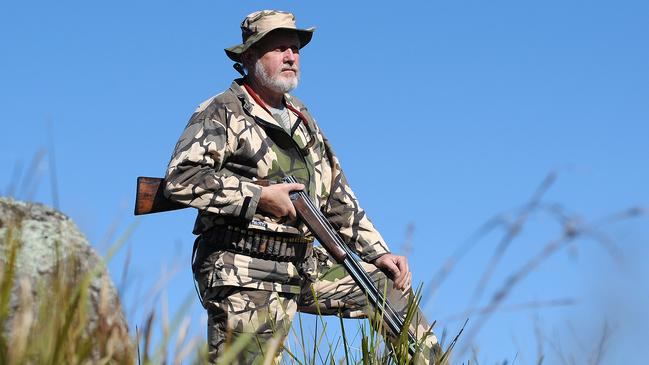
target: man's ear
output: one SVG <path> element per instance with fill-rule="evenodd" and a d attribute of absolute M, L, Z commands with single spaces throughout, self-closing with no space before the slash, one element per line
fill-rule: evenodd
<path fill-rule="evenodd" d="M 242 63 L 247 72 L 250 72 L 250 70 L 254 64 L 256 60 L 256 54 L 255 49 L 251 48 L 242 53 L 241 56 Z"/>

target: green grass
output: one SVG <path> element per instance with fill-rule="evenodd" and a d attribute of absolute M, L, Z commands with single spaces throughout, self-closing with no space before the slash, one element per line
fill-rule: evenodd
<path fill-rule="evenodd" d="M 181 364 L 186 363 L 207 364 L 207 349 L 203 339 L 189 337 L 187 313 L 193 297 L 189 298 L 171 318 L 162 309 L 162 315 L 151 309 L 142 328 L 137 325 L 135 333 L 129 333 L 123 328 L 114 324 L 107 305 L 106 290 L 101 291 L 96 321 L 89 319 L 90 289 L 92 280 L 99 275 L 105 266 L 101 265 L 89 272 L 81 272 L 75 259 L 60 259 L 51 275 L 44 276 L 35 283 L 19 279 L 16 274 L 17 258 L 22 247 L 21 236 L 22 225 L 19 219 L 12 222 L 4 222 L 5 234 L 0 240 L 5 246 L 5 257 L 0 262 L 0 328 L 6 329 L 0 333 L 0 364 Z M 342 342 L 330 343 L 326 337 L 327 324 L 321 316 L 318 322 L 321 326 L 308 341 L 298 316 L 300 332 L 293 331 L 290 335 L 295 339 L 283 339 L 279 334 L 267 343 L 264 358 L 254 360 L 260 364 L 271 364 L 278 351 L 283 351 L 282 362 L 293 364 L 317 364 L 324 362 L 334 364 L 408 364 L 407 337 L 401 335 L 393 345 L 383 340 L 384 329 L 379 319 L 358 321 L 362 351 L 350 351 L 344 323 L 340 320 L 340 330 L 343 334 Z M 227 350 L 219 359 L 218 364 L 227 364 L 237 359 L 241 350 L 254 340 L 254 336 L 240 336 L 227 346 Z M 109 259 L 126 239 L 119 239 L 109 254 Z M 289 342 L 301 343 L 301 349 L 289 349 Z M 19 293 L 13 298 L 16 309 L 12 311 L 12 287 Z M 320 347 L 329 348 L 323 358 L 319 353 Z M 341 346 L 344 352 L 344 357 L 335 358 Z M 406 322 L 411 321 L 414 310 L 410 310 Z M 312 341 L 312 348 L 307 348 L 306 342 Z M 158 343 L 153 345 L 153 338 L 159 338 Z M 411 303 L 413 307 L 419 303 L 418 299 Z M 160 337 L 155 335 L 159 327 Z"/>

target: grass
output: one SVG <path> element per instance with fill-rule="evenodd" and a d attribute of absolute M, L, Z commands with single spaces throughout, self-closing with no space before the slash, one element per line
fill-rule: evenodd
<path fill-rule="evenodd" d="M 78 261 L 74 258 L 57 260 L 51 274 L 45 275 L 35 282 L 17 276 L 17 259 L 22 247 L 21 237 L 22 221 L 20 217 L 13 221 L 4 223 L 5 234 L 2 238 L 5 255 L 0 267 L 0 328 L 4 329 L 0 335 L 0 364 L 60 364 L 64 363 L 81 364 L 133 363 L 135 359 L 133 351 L 133 343 L 126 329 L 117 321 L 108 304 L 108 283 L 104 280 L 96 302 L 96 319 L 90 318 L 90 290 L 91 282 L 100 272 L 100 267 L 88 272 L 82 272 Z M 17 294 L 12 298 L 12 288 Z M 51 254 L 59 257 L 55 251 Z"/>
<path fill-rule="evenodd" d="M 163 305 L 163 310 L 150 309 L 143 324 L 130 333 L 114 325 L 106 305 L 105 289 L 100 296 L 97 321 L 89 318 L 89 285 L 101 268 L 90 272 L 80 272 L 78 263 L 73 260 L 61 260 L 53 274 L 31 283 L 16 276 L 16 261 L 21 249 L 21 219 L 4 223 L 5 233 L 0 239 L 5 247 L 5 256 L 0 263 L 0 348 L 0 364 L 207 364 L 207 349 L 203 339 L 190 337 L 187 312 L 190 299 L 170 317 Z M 507 220 L 498 215 L 486 223 L 465 244 L 461 245 L 428 285 L 422 296 L 417 295 L 411 306 L 425 304 L 459 262 L 474 246 L 479 239 L 498 227 L 504 228 L 503 235 L 485 269 L 478 279 L 470 309 L 461 314 L 461 318 L 476 315 L 465 332 L 466 322 L 438 359 L 438 363 L 448 363 L 460 337 L 463 341 L 458 353 L 475 352 L 475 339 L 487 320 L 500 310 L 507 308 L 505 301 L 513 290 L 550 257 L 580 239 L 589 239 L 599 243 L 615 262 L 619 259 L 619 250 L 601 229 L 606 225 L 645 214 L 641 208 L 631 208 L 599 220 L 589 221 L 567 213 L 560 206 L 544 203 L 543 196 L 557 176 L 550 175 L 512 219 Z M 300 364 L 407 364 L 408 360 L 405 337 L 401 336 L 394 344 L 384 342 L 384 329 L 377 318 L 357 322 L 355 330 L 350 330 L 342 319 L 338 320 L 341 337 L 332 340 L 326 336 L 333 326 L 322 317 L 317 318 L 314 335 L 306 333 L 298 312 L 297 329 L 293 328 L 288 340 L 277 336 L 268 342 L 264 358 L 255 360 L 261 364 L 272 364 L 278 350 L 283 350 L 283 363 Z M 527 226 L 530 215 L 544 212 L 556 218 L 562 228 L 558 236 L 541 245 L 540 249 L 518 267 L 511 268 L 505 280 L 489 297 L 484 307 L 477 306 L 503 256 Z M 602 363 L 611 340 L 611 327 L 606 323 L 592 353 L 584 355 L 590 364 Z M 243 335 L 228 345 L 228 350 L 218 361 L 222 364 L 231 363 L 254 338 Z M 524 303 L 518 307 L 537 308 L 574 302 L 569 298 L 561 301 L 539 301 Z M 563 363 L 581 363 L 556 344 L 550 343 L 549 350 L 556 352 Z M 534 363 L 538 365 L 548 362 L 547 355 L 541 345 Z M 118 239 L 114 249 L 118 249 L 124 240 Z M 476 355 L 470 363 L 479 363 Z M 406 320 L 412 320 L 412 310 Z M 355 343 L 360 344 L 358 349 L 352 348 Z"/>
<path fill-rule="evenodd" d="M 184 363 L 207 364 L 207 348 L 202 340 L 188 336 L 189 320 L 186 314 L 193 297 L 169 319 L 164 307 L 160 316 L 154 308 L 149 312 L 142 328 L 136 327 L 135 334 L 129 334 L 126 329 L 115 324 L 113 313 L 109 312 L 107 283 L 100 293 L 96 318 L 90 318 L 89 309 L 92 304 L 90 296 L 91 281 L 102 273 L 105 264 L 87 272 L 81 272 L 79 263 L 73 258 L 65 258 L 56 252 L 51 253 L 59 258 L 51 275 L 42 276 L 36 283 L 17 277 L 17 259 L 23 246 L 21 241 L 22 219 L 18 218 L 9 222 L 3 222 L 4 234 L 0 239 L 4 246 L 4 258 L 0 262 L 0 328 L 4 329 L 0 334 L 0 364 L 180 364 Z M 349 340 L 344 335 L 342 343 L 326 343 L 327 323 L 320 317 L 321 329 L 314 332 L 313 348 L 307 349 L 304 341 L 306 335 L 300 325 L 300 333 L 292 333 L 303 346 L 299 351 L 304 357 L 298 358 L 297 352 L 291 351 L 279 335 L 268 342 L 263 359 L 256 359 L 255 363 L 272 364 L 277 352 L 283 350 L 283 362 L 301 364 L 329 363 L 334 364 L 408 364 L 407 337 L 401 335 L 394 344 L 383 341 L 384 330 L 378 317 L 362 322 L 360 333 L 362 352 L 349 351 Z M 219 360 L 218 364 L 228 364 L 238 358 L 242 349 L 255 340 L 253 336 L 240 336 L 227 346 L 227 350 Z M 318 353 L 323 340 L 330 351 L 323 357 Z M 345 350 L 345 357 L 341 359 L 334 358 L 339 345 Z M 162 332 L 158 343 L 154 345 L 152 340 L 159 326 Z M 123 237 L 114 246 L 109 257 L 122 245 Z M 414 310 L 410 309 L 406 318 L 406 324 L 411 321 Z M 348 332 L 341 318 L 340 323 L 342 333 Z M 411 308 L 419 304 L 419 297 L 411 303 Z"/>
<path fill-rule="evenodd" d="M 10 222 L 0 222 L 0 228 L 7 228 L 0 241 L 5 247 L 5 257 L 0 260 L 0 326 L 5 330 L 0 332 L 0 364 L 179 364 L 186 363 L 207 364 L 207 347 L 202 339 L 189 337 L 189 319 L 187 313 L 191 297 L 170 319 L 165 306 L 159 311 L 152 307 L 146 315 L 143 326 L 136 326 L 133 334 L 115 325 L 107 304 L 107 290 L 101 291 L 95 320 L 89 316 L 91 281 L 102 273 L 105 263 L 89 272 L 80 271 L 78 261 L 64 258 L 57 262 L 57 267 L 52 274 L 40 278 L 36 283 L 16 277 L 16 261 L 21 249 L 22 218 L 18 218 Z M 300 333 L 292 333 L 301 347 L 293 352 L 284 339 L 277 336 L 269 341 L 264 359 L 257 359 L 259 363 L 270 364 L 278 351 L 283 350 L 283 362 L 296 364 L 337 363 L 407 364 L 407 344 L 403 335 L 393 344 L 384 342 L 382 335 L 385 330 L 377 319 L 361 322 L 358 333 L 363 348 L 361 352 L 349 350 L 350 344 L 345 336 L 342 342 L 332 343 L 326 338 L 327 322 L 320 316 L 321 329 L 315 331 L 312 348 L 307 349 L 304 331 L 300 322 Z M 27 200 L 32 199 L 42 180 L 36 169 L 47 156 L 54 172 L 53 145 L 48 152 L 43 148 L 33 158 L 24 175 L 20 165 L 16 165 L 13 182 L 6 193 L 10 196 L 20 196 Z M 241 336 L 231 343 L 218 363 L 227 364 L 237 358 L 244 347 L 255 338 L 251 336 Z M 106 262 L 120 248 L 132 231 L 133 226 L 111 247 Z M 127 279 L 129 255 L 127 255 L 127 263 L 124 267 L 119 293 L 128 285 Z M 55 174 L 49 177 L 52 181 L 53 199 L 58 206 L 58 190 Z M 334 358 L 340 345 L 346 351 L 343 359 Z M 323 359 L 319 348 L 323 341 L 328 350 Z M 346 330 L 341 318 L 340 329 L 344 334 Z M 20 294 L 12 296 L 12 289 Z M 111 229 L 109 237 L 114 234 L 115 229 Z M 158 292 L 157 286 L 149 292 Z"/>

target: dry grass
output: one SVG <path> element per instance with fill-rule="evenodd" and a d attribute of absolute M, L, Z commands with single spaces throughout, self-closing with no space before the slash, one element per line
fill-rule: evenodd
<path fill-rule="evenodd" d="M 89 304 L 88 286 L 97 272 L 79 273 L 74 262 L 61 262 L 55 273 L 36 284 L 36 296 L 30 282 L 17 279 L 15 273 L 16 257 L 20 249 L 20 220 L 10 224 L 3 239 L 8 248 L 4 263 L 0 269 L 0 364 L 162 364 L 207 364 L 207 349 L 203 338 L 190 336 L 188 312 L 189 301 L 171 317 L 163 302 L 161 310 L 151 309 L 145 317 L 144 323 L 131 334 L 113 324 L 106 306 L 99 305 L 97 326 L 90 326 L 87 309 Z M 609 224 L 646 214 L 645 210 L 635 207 L 623 210 L 619 213 L 590 222 L 577 215 L 569 215 L 560 205 L 544 202 L 544 195 L 556 180 L 556 174 L 551 173 L 540 185 L 526 204 L 516 211 L 513 219 L 507 219 L 507 214 L 498 214 L 489 220 L 456 250 L 430 281 L 423 294 L 412 305 L 425 305 L 440 286 L 457 267 L 460 260 L 472 250 L 480 239 L 496 229 L 503 229 L 503 234 L 477 283 L 472 300 L 467 309 L 453 318 L 473 317 L 464 334 L 464 326 L 453 338 L 439 362 L 450 363 L 450 355 L 462 333 L 459 355 L 465 355 L 476 348 L 475 340 L 487 321 L 498 311 L 569 305 L 576 303 L 573 298 L 539 300 L 516 304 L 505 304 L 511 292 L 553 255 L 579 240 L 588 239 L 599 243 L 615 262 L 621 262 L 620 250 L 602 229 Z M 288 342 L 278 337 L 269 342 L 265 358 L 256 360 L 262 364 L 271 364 L 277 351 L 284 350 L 283 362 L 294 364 L 408 364 L 407 347 L 402 336 L 393 346 L 383 340 L 384 329 L 378 320 L 359 321 L 354 336 L 360 344 L 360 350 L 351 351 L 350 332 L 340 320 L 340 338 L 332 342 L 327 336 L 327 323 L 320 318 L 320 326 L 309 339 L 313 347 L 307 347 L 301 319 L 298 315 L 298 332 L 294 329 Z M 511 270 L 505 281 L 491 294 L 485 305 L 478 305 L 502 258 L 527 226 L 530 215 L 542 212 L 554 217 L 562 228 L 559 236 L 540 245 L 540 249 L 519 267 Z M 8 192 L 29 199 L 40 184 L 40 177 L 34 175 L 35 167 L 43 161 L 45 151 L 38 151 L 25 175 L 21 180 L 21 168 L 17 164 L 15 184 L 9 186 Z M 546 361 L 548 351 L 553 351 L 564 364 L 581 363 L 557 344 L 549 340 L 537 323 L 534 329 L 538 345 L 535 363 L 539 365 Z M 601 364 L 611 337 L 611 327 L 605 323 L 599 342 L 590 349 L 584 348 L 588 364 Z M 253 337 L 244 336 L 231 343 L 219 363 L 231 363 Z M 121 294 L 128 283 L 129 253 L 122 275 Z M 403 249 L 410 253 L 413 227 L 409 226 Z M 12 287 L 18 287 L 17 304 L 12 306 Z M 112 241 L 116 231 L 116 222 L 104 241 Z M 158 292 L 163 284 L 156 285 L 147 292 Z M 290 342 L 300 345 L 291 350 Z M 476 353 L 470 363 L 477 363 Z M 319 346 L 324 343 L 324 355 Z M 345 356 L 340 356 L 340 346 Z"/>
<path fill-rule="evenodd" d="M 470 323 L 457 354 L 463 357 L 473 354 L 473 362 L 477 363 L 476 351 L 479 347 L 475 340 L 488 321 L 496 314 L 503 311 L 546 308 L 556 306 L 569 306 L 578 302 L 573 298 L 565 298 L 542 300 L 535 300 L 522 303 L 508 304 L 506 302 L 513 290 L 522 285 L 528 277 L 559 252 L 571 248 L 585 241 L 592 241 L 600 245 L 614 263 L 622 267 L 624 263 L 622 251 L 615 242 L 606 232 L 606 228 L 612 224 L 647 215 L 647 210 L 641 207 L 631 207 L 599 219 L 589 220 L 578 214 L 570 214 L 562 205 L 546 201 L 545 196 L 559 176 L 553 171 L 543 181 L 525 204 L 511 212 L 500 213 L 488 220 L 462 244 L 458 247 L 435 274 L 427 286 L 423 296 L 423 304 L 428 303 L 441 285 L 458 266 L 459 261 L 475 248 L 478 242 L 489 234 L 500 229 L 502 233 L 482 274 L 478 276 L 472 298 L 466 310 L 446 318 L 455 320 L 471 317 Z M 538 251 L 523 261 L 519 267 L 509 268 L 505 279 L 490 295 L 485 303 L 481 301 L 495 271 L 500 268 L 501 259 L 513 245 L 518 243 L 517 239 L 530 224 L 530 218 L 534 215 L 546 215 L 558 224 L 559 232 L 556 237 L 536 245 L 525 243 L 529 247 L 538 247 Z M 588 364 L 600 364 L 610 339 L 610 328 L 605 325 L 602 337 L 597 345 L 587 351 L 584 345 L 582 358 L 589 358 Z M 541 333 L 537 324 L 535 331 L 539 348 L 535 364 L 541 364 L 547 357 L 541 342 L 548 340 Z M 550 344 L 553 351 L 565 364 L 580 364 L 585 362 L 569 358 L 561 348 Z"/>
<path fill-rule="evenodd" d="M 129 334 L 126 329 L 116 324 L 107 304 L 108 289 L 107 282 L 101 291 L 95 320 L 89 317 L 89 306 L 93 305 L 89 294 L 91 281 L 102 271 L 104 265 L 90 272 L 80 272 L 79 265 L 72 260 L 61 260 L 52 274 L 42 278 L 35 284 L 37 288 L 35 296 L 30 281 L 19 279 L 16 274 L 16 261 L 22 246 L 21 237 L 21 221 L 5 223 L 6 233 L 1 239 L 7 247 L 5 260 L 0 262 L 0 327 L 5 329 L 0 335 L 0 364 L 181 364 L 186 363 L 207 364 L 207 350 L 203 339 L 190 336 L 190 319 L 186 314 L 193 298 L 189 298 L 174 315 L 170 316 L 164 301 L 159 315 L 156 309 L 150 310 L 142 328 L 136 327 L 135 334 Z M 336 359 L 336 344 L 326 342 L 323 346 L 329 346 L 326 363 L 365 364 L 405 364 L 409 362 L 407 336 L 400 336 L 394 344 L 383 341 L 386 329 L 381 325 L 380 317 L 361 322 L 360 338 L 362 349 L 361 353 L 347 352 L 345 358 Z M 284 342 L 279 336 L 268 342 L 264 359 L 256 359 L 259 363 L 268 364 L 272 363 L 278 351 L 284 351 L 283 362 L 295 364 L 315 364 L 325 361 L 317 355 L 327 329 L 321 317 L 322 328 L 319 333 L 316 329 L 313 348 L 302 347 L 296 354 L 284 346 Z M 241 336 L 229 345 L 227 350 L 218 363 L 227 364 L 238 358 L 240 352 L 249 342 L 254 340 L 253 336 Z M 406 324 L 413 319 L 414 309 L 419 303 L 420 297 L 412 302 L 406 318 Z M 293 333 L 298 342 L 304 343 L 305 332 L 301 329 L 299 334 Z M 449 356 L 448 352 L 442 354 L 439 364 L 445 363 Z M 346 351 L 349 345 L 344 335 L 342 346 Z M 12 296 L 12 288 L 18 288 L 18 295 Z M 341 320 L 340 331 L 344 334 L 346 330 Z M 123 238 L 118 240 L 117 247 L 123 242 Z"/>

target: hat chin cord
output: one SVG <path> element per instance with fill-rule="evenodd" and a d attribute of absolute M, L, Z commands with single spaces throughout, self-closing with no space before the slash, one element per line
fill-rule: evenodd
<path fill-rule="evenodd" d="M 241 74 L 241 76 L 245 77 L 246 76 L 243 65 L 240 63 L 234 63 L 233 66 L 234 69 Z"/>

